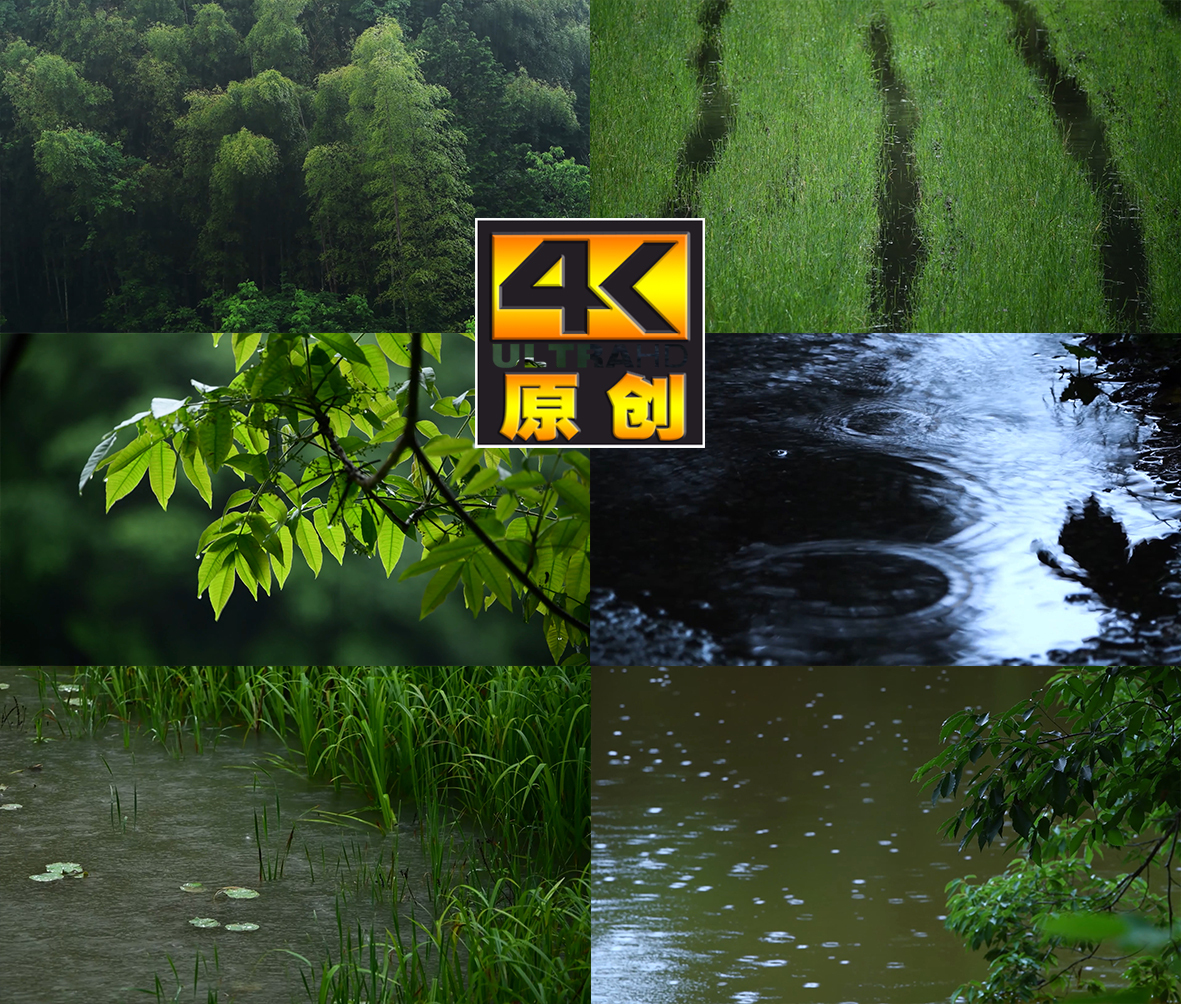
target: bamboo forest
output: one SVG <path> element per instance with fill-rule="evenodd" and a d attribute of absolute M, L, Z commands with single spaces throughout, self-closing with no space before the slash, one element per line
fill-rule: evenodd
<path fill-rule="evenodd" d="M 1 325 L 8 330 L 99 331 L 274 330 L 457 330 L 471 315 L 472 216 L 576 216 L 588 214 L 589 0 L 31 0 L 0 0 L 0 276 Z"/>

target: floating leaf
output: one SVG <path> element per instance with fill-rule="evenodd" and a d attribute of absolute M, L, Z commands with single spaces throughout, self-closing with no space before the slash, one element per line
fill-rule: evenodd
<path fill-rule="evenodd" d="M 46 865 L 46 872 L 69 873 L 81 873 L 83 870 L 80 864 L 73 862 L 56 862 Z"/>
<path fill-rule="evenodd" d="M 35 881 L 44 882 L 59 880 L 63 878 L 63 875 L 59 872 L 45 872 L 45 873 L 29 876 L 31 880 Z"/>
<path fill-rule="evenodd" d="M 243 922 L 239 923 L 227 924 L 224 929 L 231 931 L 254 931 L 259 929 L 259 925 L 251 922 Z"/>
<path fill-rule="evenodd" d="M 190 893 L 197 893 L 206 891 L 205 886 L 200 882 L 186 882 L 180 886 L 180 890 Z"/>
<path fill-rule="evenodd" d="M 20 810 L 23 806 L 19 803 L 10 803 L 6 804 L 0 805 L 0 810 Z"/>
<path fill-rule="evenodd" d="M 227 886 L 218 891 L 223 893 L 228 897 L 234 899 L 251 899 L 258 898 L 260 894 L 255 890 L 244 887 L 234 886 Z"/>
<path fill-rule="evenodd" d="M 196 917 L 189 920 L 189 924 L 201 928 L 212 928 L 221 926 L 215 918 L 206 918 Z"/>

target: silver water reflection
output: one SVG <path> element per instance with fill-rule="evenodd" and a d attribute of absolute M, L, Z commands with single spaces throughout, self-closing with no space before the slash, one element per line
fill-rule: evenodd
<path fill-rule="evenodd" d="M 1136 444 L 1146 432 L 1131 414 L 1100 397 L 1090 404 L 1057 400 L 1075 363 L 1056 335 L 744 335 L 716 337 L 710 342 L 707 450 L 615 453 L 597 474 L 594 519 L 605 530 L 596 537 L 596 593 L 591 662 L 659 664 L 670 635 L 707 631 L 724 660 L 793 664 L 992 664 L 1010 660 L 1045 663 L 1049 652 L 1076 650 L 1111 618 L 1101 605 L 1038 561 L 1039 546 L 1054 551 L 1069 505 L 1093 494 L 1123 522 L 1132 541 L 1167 533 L 1180 508 L 1135 469 Z M 651 621 L 629 629 L 631 603 Z"/>
<path fill-rule="evenodd" d="M 953 808 L 948 800 L 934 807 L 909 777 L 937 751 L 940 723 L 964 706 L 1009 707 L 1039 687 L 1051 672 L 1044 669 L 828 669 L 747 668 L 597 669 L 593 689 L 593 1004 L 665 1004 L 723 1002 L 910 1004 L 945 1001 L 958 984 L 985 975 L 985 963 L 943 928 L 946 882 L 970 872 L 982 877 L 1002 871 L 1008 859 L 1001 848 L 960 852 L 936 832 Z"/>

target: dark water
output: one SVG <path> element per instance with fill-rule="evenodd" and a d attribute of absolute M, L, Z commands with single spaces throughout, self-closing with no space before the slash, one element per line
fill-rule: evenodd
<path fill-rule="evenodd" d="M 138 989 L 151 989 L 158 974 L 169 1001 L 178 987 L 169 962 L 180 972 L 181 1000 L 206 1000 L 206 991 L 217 991 L 221 1000 L 270 1002 L 306 999 L 294 950 L 319 965 L 329 956 L 340 962 L 338 912 L 357 944 L 357 924 L 383 938 L 396 908 L 407 932 L 412 902 L 373 894 L 373 867 L 407 869 L 410 889 L 426 904 L 427 859 L 409 811 L 394 836 L 315 820 L 364 807 L 361 796 L 310 783 L 273 765 L 283 747 L 271 738 L 225 738 L 213 749 L 174 758 L 157 742 L 136 739 L 127 750 L 120 729 L 108 729 L 100 738 L 35 742 L 29 713 L 37 710 L 36 687 L 13 669 L 0 669 L 0 706 L 6 714 L 0 733 L 0 803 L 21 808 L 0 812 L 0 929 L 3 933 L 0 999 L 8 1002 L 149 1000 Z M 29 879 L 52 862 L 78 862 L 88 873 L 84 879 L 40 883 Z M 275 866 L 293 832 L 281 879 L 259 881 L 259 838 L 265 863 Z M 259 899 L 236 901 L 212 896 L 227 884 L 259 890 Z M 222 927 L 201 930 L 187 923 L 194 916 L 218 919 Z M 223 925 L 244 920 L 261 925 L 255 932 L 231 932 Z M 208 891 L 190 894 L 179 889 L 185 882 L 202 882 Z M 194 966 L 200 964 L 194 991 Z"/>
<path fill-rule="evenodd" d="M 911 288 L 925 254 L 916 223 L 916 214 L 920 196 L 918 176 L 913 151 L 913 134 L 918 122 L 917 110 L 905 87 L 892 68 L 890 39 L 886 26 L 879 20 L 870 25 L 868 40 L 875 78 L 883 97 L 886 119 L 882 156 L 883 180 L 878 193 L 880 228 L 877 265 L 870 306 L 876 319 L 875 330 L 905 331 L 910 328 Z"/>
<path fill-rule="evenodd" d="M 752 1004 L 756 1002 L 918 1004 L 946 1001 L 957 985 L 986 974 L 986 962 L 943 927 L 946 882 L 970 873 L 982 878 L 1001 872 L 1011 858 L 1001 846 L 958 852 L 956 843 L 940 839 L 937 826 L 954 811 L 949 799 L 932 807 L 929 794 L 909 780 L 915 769 L 937 753 L 940 723 L 963 707 L 1008 708 L 1042 685 L 1050 672 L 1043 669 L 830 669 L 748 668 L 595 670 L 593 693 L 592 1004 Z"/>
<path fill-rule="evenodd" d="M 1110 624 L 1114 615 L 1079 585 L 1046 568 L 1036 552 L 1062 556 L 1057 541 L 1068 511 L 1092 495 L 1122 523 L 1133 543 L 1175 528 L 1180 508 L 1135 467 L 1137 444 L 1148 431 L 1101 394 L 1089 403 L 1059 400 L 1076 365 L 1056 335 L 871 335 L 716 335 L 708 345 L 707 444 L 705 451 L 619 452 L 597 467 L 594 502 L 596 583 L 591 658 L 596 665 L 752 661 L 783 665 L 1045 663 L 1048 653 L 1072 651 Z"/>

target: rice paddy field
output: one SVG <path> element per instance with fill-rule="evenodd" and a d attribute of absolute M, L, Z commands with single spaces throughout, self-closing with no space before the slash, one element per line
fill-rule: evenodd
<path fill-rule="evenodd" d="M 592 211 L 598 216 L 663 216 L 687 173 L 695 185 L 687 204 L 706 222 L 707 327 L 713 331 L 940 330 L 1181 331 L 1181 20 L 1168 2 L 1104 3 L 1094 0 L 879 0 L 875 3 L 707 1 L 693 7 L 678 0 L 608 0 L 592 6 Z M 691 87 L 710 16 L 719 23 L 711 88 L 726 92 L 725 139 L 701 153 L 691 122 L 718 105 Z M 658 40 L 643 32 L 664 24 Z"/>
<path fill-rule="evenodd" d="M 4 1000 L 418 1002 L 564 1002 L 589 1000 L 589 673 L 549 667 L 203 667 L 5 668 L 0 680 L 0 870 L 7 877 L 0 918 L 5 933 Z M 47 969 L 44 948 L 53 941 L 55 960 Z"/>

